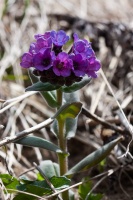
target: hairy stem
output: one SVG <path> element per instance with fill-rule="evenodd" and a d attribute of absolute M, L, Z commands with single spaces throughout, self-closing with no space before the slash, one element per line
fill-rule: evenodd
<path fill-rule="evenodd" d="M 64 153 L 60 153 L 58 154 L 60 169 L 60 176 L 64 175 L 67 171 L 68 169 L 68 162 L 67 155 L 68 157 L 67 148 L 67 141 L 64 135 L 64 122 L 62 121 L 58 121 L 59 130 L 58 143 L 60 148 L 63 152 Z"/>
<path fill-rule="evenodd" d="M 65 136 L 64 129 L 64 125 L 65 121 L 63 120 L 58 120 L 58 131 L 59 129 L 58 138 L 58 143 L 59 147 L 62 151 L 64 153 L 58 153 L 58 159 L 60 171 L 60 176 L 62 176 L 67 172 L 68 168 L 68 160 L 67 145 L 67 140 Z M 60 106 L 59 105 L 58 110 L 62 104 L 63 93 L 62 92 L 59 88 L 57 91 L 57 101 Z M 68 192 L 69 191 L 66 191 L 62 193 L 62 196 L 63 200 L 67 200 L 69 199 Z"/>

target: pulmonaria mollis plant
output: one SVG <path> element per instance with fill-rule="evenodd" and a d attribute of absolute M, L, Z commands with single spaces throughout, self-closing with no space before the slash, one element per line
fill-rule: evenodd
<path fill-rule="evenodd" d="M 63 48 L 64 46 L 70 39 L 62 29 L 58 31 L 48 31 L 43 34 L 39 34 L 35 35 L 36 41 L 31 44 L 28 52 L 23 54 L 21 65 L 24 68 L 29 68 L 33 67 L 34 69 L 33 74 L 40 77 L 40 81 L 45 83 L 46 82 L 62 86 L 64 85 L 69 86 L 76 82 L 80 82 L 85 75 L 91 77 L 96 78 L 97 76 L 96 72 L 100 69 L 100 63 L 97 59 L 93 50 L 91 46 L 91 43 L 84 39 L 80 39 L 76 33 L 73 35 L 74 39 L 73 44 L 70 49 L 69 52 L 65 52 Z"/>
<path fill-rule="evenodd" d="M 84 39 L 80 39 L 76 33 L 73 36 L 73 43 L 69 49 L 68 52 L 64 51 L 64 46 L 70 39 L 63 30 L 56 31 L 50 31 L 40 34 L 35 35 L 35 41 L 30 46 L 29 51 L 22 56 L 21 66 L 29 70 L 29 74 L 33 84 L 26 89 L 26 91 L 39 91 L 48 104 L 51 108 L 56 108 L 55 114 L 43 123 L 45 126 L 51 123 L 51 132 L 53 132 L 57 139 L 59 145 L 56 145 L 51 142 L 46 140 L 41 137 L 29 136 L 14 142 L 24 145 L 38 147 L 55 152 L 58 157 L 58 164 L 53 163 L 50 161 L 44 161 L 42 166 L 40 164 L 41 171 L 52 183 L 56 189 L 60 190 L 66 187 L 70 184 L 70 178 L 72 178 L 73 174 L 86 170 L 100 162 L 104 158 L 105 158 L 112 149 L 118 142 L 118 140 L 104 146 L 104 148 L 99 149 L 86 157 L 70 169 L 68 169 L 68 159 L 69 151 L 67 147 L 67 140 L 75 136 L 77 127 L 78 116 L 82 109 L 82 104 L 79 100 L 77 91 L 89 83 L 91 79 L 97 77 L 97 72 L 100 68 L 100 63 L 95 54 L 91 46 L 91 43 Z M 69 200 L 74 198 L 69 196 L 69 191 L 62 192 L 62 198 L 57 199 Z M 42 191 L 39 195 L 44 195 L 44 187 L 42 189 L 42 182 L 35 181 L 35 185 L 41 185 Z M 29 192 L 27 185 L 21 185 L 26 187 L 24 191 Z M 17 195 L 18 199 L 20 199 L 20 194 Z M 47 192 L 48 192 L 47 188 L 45 188 Z M 48 191 L 52 192 L 52 189 Z"/>
<path fill-rule="evenodd" d="M 69 38 L 63 30 L 58 31 L 49 31 L 43 34 L 35 35 L 36 41 L 31 44 L 28 52 L 23 55 L 22 58 L 21 66 L 28 69 L 29 75 L 33 84 L 26 89 L 26 91 L 38 91 L 50 107 L 54 108 L 55 113 L 48 119 L 28 129 L 21 132 L 10 138 L 11 137 L 2 140 L 0 146 L 13 142 L 14 143 L 32 147 L 40 148 L 54 152 L 57 156 L 58 160 L 56 164 L 50 160 L 41 161 L 38 166 L 35 164 L 36 169 L 38 170 L 40 174 L 36 174 L 37 180 L 29 180 L 26 174 L 29 170 L 25 173 L 24 177 L 15 178 L 15 177 L 8 174 L 0 174 L 0 178 L 6 189 L 4 189 L 5 193 L 9 196 L 8 192 L 15 193 L 13 200 L 26 200 L 24 199 L 32 200 L 41 199 L 41 196 L 49 196 L 46 198 L 64 200 L 70 200 L 74 199 L 74 194 L 69 188 L 73 175 L 89 169 L 103 160 L 121 139 L 121 137 L 105 145 L 84 158 L 78 163 L 74 163 L 72 168 L 69 169 L 69 165 L 68 161 L 69 151 L 67 143 L 68 139 L 75 137 L 78 121 L 78 115 L 81 113 L 87 116 L 89 112 L 84 108 L 83 108 L 78 96 L 78 91 L 83 87 L 89 83 L 91 79 L 97 77 L 97 72 L 100 68 L 100 63 L 97 59 L 91 45 L 91 43 L 84 39 L 80 39 L 76 33 L 73 36 L 73 43 L 69 49 L 68 52 L 64 51 L 64 46 L 69 40 Z M 57 140 L 56 144 L 49 140 L 47 140 L 41 136 L 28 135 L 48 125 L 51 125 L 51 132 L 55 135 Z M 78 189 L 79 195 L 79 199 L 93 199 L 90 197 L 95 197 L 95 199 L 100 199 L 99 196 L 90 195 L 90 183 L 84 185 L 82 181 L 82 186 Z M 43 103 L 41 104 L 43 112 L 46 110 L 46 104 L 43 108 Z M 61 194 L 57 195 L 58 190 Z M 82 148 L 81 150 L 81 157 L 82 155 Z M 22 98 L 18 99 L 22 101 Z"/>

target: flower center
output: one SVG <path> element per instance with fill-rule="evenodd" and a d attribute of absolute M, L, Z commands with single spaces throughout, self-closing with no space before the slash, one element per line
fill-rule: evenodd
<path fill-rule="evenodd" d="M 50 59 L 44 59 L 43 61 L 43 65 L 47 66 L 50 65 L 51 61 Z"/>
<path fill-rule="evenodd" d="M 62 69 L 64 64 L 65 63 L 61 62 L 58 64 L 58 69 Z"/>
<path fill-rule="evenodd" d="M 76 62 L 73 62 L 74 68 L 75 69 L 77 69 L 79 66 L 80 65 Z"/>

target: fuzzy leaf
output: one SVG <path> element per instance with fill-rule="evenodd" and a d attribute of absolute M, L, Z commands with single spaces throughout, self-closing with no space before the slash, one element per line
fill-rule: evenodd
<path fill-rule="evenodd" d="M 47 103 L 50 107 L 55 108 L 59 106 L 54 95 L 53 96 L 52 92 L 48 91 L 49 92 L 40 92 L 41 96 L 45 99 Z"/>
<path fill-rule="evenodd" d="M 59 176 L 59 165 L 56 163 L 54 163 L 50 160 L 44 160 L 46 161 L 42 161 L 40 164 L 40 166 L 39 166 L 44 173 L 47 177 L 48 178 L 50 178 L 54 176 Z"/>
<path fill-rule="evenodd" d="M 78 117 L 77 117 L 74 119 L 70 118 L 66 119 L 65 124 L 65 132 L 64 130 L 66 138 L 70 138 L 74 137 L 77 129 L 77 125 Z M 64 93 L 64 99 L 67 103 L 71 103 L 75 101 L 75 102 L 78 101 L 79 101 L 79 91 L 75 91 L 77 92 L 68 93 Z"/>
<path fill-rule="evenodd" d="M 73 118 L 77 117 L 77 116 L 80 112 L 82 107 L 82 103 L 78 102 L 74 102 L 72 103 L 66 104 L 61 107 L 54 116 L 53 118 L 57 118 L 55 119 L 64 121 L 68 118 Z"/>
<path fill-rule="evenodd" d="M 58 85 L 53 85 L 49 83 L 48 82 L 44 83 L 40 81 L 38 81 L 38 82 L 28 87 L 27 87 L 25 91 L 52 91 L 60 88 L 60 86 Z"/>
<path fill-rule="evenodd" d="M 58 127 L 58 123 L 57 120 L 54 120 L 54 121 L 51 126 L 51 129 L 50 129 L 53 134 L 57 137 L 59 133 Z"/>
<path fill-rule="evenodd" d="M 56 98 L 54 92 L 56 91 L 47 91 L 43 92 L 45 91 L 41 91 L 39 92 L 41 95 L 45 100 L 50 107 L 54 108 L 58 107 L 58 102 L 57 104 Z M 33 84 L 38 82 L 39 80 L 39 78 L 32 73 L 33 71 L 33 70 L 31 67 L 28 72 L 29 72 L 29 76 L 31 81 Z"/>
<path fill-rule="evenodd" d="M 85 76 L 80 82 L 76 82 L 70 86 L 68 87 L 66 86 L 62 87 L 62 91 L 66 93 L 69 93 L 74 92 L 82 88 L 89 83 L 90 83 L 90 82 L 92 78 L 90 77 Z"/>
<path fill-rule="evenodd" d="M 45 149 L 56 152 L 61 152 L 61 151 L 58 146 L 57 146 L 51 142 L 48 141 L 42 138 L 34 136 L 29 136 L 25 137 L 14 142 L 15 143 L 20 144 L 26 146 L 33 147 L 37 147 Z"/>
<path fill-rule="evenodd" d="M 74 174 L 88 169 L 94 166 L 104 159 L 104 158 L 108 156 L 108 155 L 114 147 L 115 145 L 122 140 L 122 137 L 118 138 L 107 144 L 102 147 L 89 155 L 82 160 L 72 168 L 65 174 L 66 176 Z"/>
<path fill-rule="evenodd" d="M 78 118 L 77 117 L 74 119 L 69 119 L 71 118 L 66 119 L 65 124 L 65 134 L 66 138 L 70 138 L 69 139 L 75 136 L 75 135 L 77 128 L 77 122 Z"/>
<path fill-rule="evenodd" d="M 51 188 L 49 186 L 46 182 L 45 180 L 41 181 L 35 181 L 31 182 L 28 184 L 22 184 L 17 187 L 17 189 L 23 191 L 33 194 L 40 196 L 46 195 L 47 194 L 51 194 L 52 192 Z M 49 179 L 50 183 L 51 182 L 55 189 L 60 190 L 65 188 L 69 186 L 70 184 L 70 179 L 67 178 L 62 176 L 63 177 L 55 177 L 55 176 Z M 21 193 L 17 195 L 16 196 L 13 200 L 24 200 L 22 199 L 35 200 L 36 198 L 37 197 L 30 196 L 26 194 L 21 194 Z"/>

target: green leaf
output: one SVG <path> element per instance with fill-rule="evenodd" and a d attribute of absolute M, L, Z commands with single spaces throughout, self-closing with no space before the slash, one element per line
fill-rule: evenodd
<path fill-rule="evenodd" d="M 76 117 L 75 119 L 69 118 L 67 118 L 64 125 L 64 129 L 65 137 L 68 138 L 74 137 L 76 132 L 77 126 L 77 122 L 78 118 Z M 79 101 L 79 93 L 77 90 L 76 92 L 70 93 L 64 93 L 64 103 L 72 103 L 78 101 Z M 52 122 L 51 130 L 55 135 L 56 137 L 58 134 L 58 125 L 57 120 L 54 120 L 53 124 Z"/>
<path fill-rule="evenodd" d="M 50 129 L 53 134 L 57 137 L 59 133 L 58 127 L 58 123 L 57 120 L 54 120 L 54 121 L 51 126 L 51 129 Z"/>
<path fill-rule="evenodd" d="M 15 143 L 20 144 L 26 146 L 33 147 L 37 147 L 45 149 L 56 152 L 61 152 L 61 151 L 58 146 L 57 146 L 51 142 L 48 141 L 42 138 L 34 136 L 29 136 L 25 137 L 14 142 Z"/>
<path fill-rule="evenodd" d="M 69 190 L 69 200 L 75 200 L 75 193 L 71 190 Z"/>
<path fill-rule="evenodd" d="M 18 193 L 13 200 L 25 200 L 23 199 L 30 200 L 36 200 L 37 198 L 33 196 L 32 197 L 32 194 L 40 196 L 42 196 L 46 194 L 51 194 L 51 190 L 50 188 L 46 188 L 44 187 L 42 182 L 38 183 L 34 183 L 37 181 L 34 182 L 29 184 L 24 184 L 20 186 L 17 187 L 18 190 L 30 193 L 31 195 Z"/>
<path fill-rule="evenodd" d="M 74 103 L 69 103 L 62 106 L 53 117 L 54 118 L 58 119 L 56 120 L 60 120 L 64 121 L 68 118 L 73 118 L 77 117 L 77 116 L 80 112 L 82 107 L 82 103 L 78 102 L 72 102 Z"/>
<path fill-rule="evenodd" d="M 56 100 L 55 91 L 49 91 L 45 92 L 47 91 L 43 92 L 45 91 L 41 91 L 39 92 L 41 95 L 45 100 L 50 107 L 54 108 L 58 107 L 58 104 Z M 39 80 L 39 78 L 32 73 L 33 71 L 33 70 L 31 67 L 28 72 L 29 72 L 29 76 L 31 80 L 32 83 L 37 83 Z"/>
<path fill-rule="evenodd" d="M 90 83 L 90 82 L 92 78 L 90 77 L 85 76 L 80 82 L 76 82 L 70 86 L 68 87 L 66 86 L 62 87 L 62 91 L 66 93 L 69 93 L 74 92 L 82 88 L 89 83 Z"/>
<path fill-rule="evenodd" d="M 45 99 L 47 103 L 50 107 L 55 108 L 59 106 L 58 101 L 57 103 L 55 96 L 51 93 L 53 92 L 47 91 L 49 92 L 40 92 L 41 96 Z"/>
<path fill-rule="evenodd" d="M 66 119 L 65 124 L 65 130 L 64 130 L 66 138 L 70 138 L 74 137 L 77 129 L 77 123 L 78 119 L 77 117 L 74 119 L 70 118 Z M 64 93 L 64 99 L 66 103 L 70 103 L 74 102 L 79 101 L 79 91 L 75 91 L 77 92 L 68 93 Z"/>
<path fill-rule="evenodd" d="M 17 187 L 17 189 L 23 191 L 33 194 L 40 196 L 46 195 L 47 194 L 51 194 L 52 192 L 51 188 L 49 186 L 45 180 L 41 181 L 33 181 L 32 183 L 26 184 L 21 184 L 21 185 Z M 61 177 L 57 177 L 53 176 L 55 177 L 51 177 L 49 180 L 56 190 L 61 190 L 69 186 L 70 184 L 70 179 L 67 178 L 63 176 Z M 33 200 L 37 198 L 35 197 L 24 194 L 19 194 L 13 199 L 16 200 L 20 200 L 26 198 L 24 199 Z"/>
<path fill-rule="evenodd" d="M 8 189 L 15 189 L 16 190 L 17 185 L 21 184 L 20 183 L 19 180 L 18 180 L 14 177 L 8 174 L 0 174 L 0 178 L 1 178 L 3 183 L 7 190 Z M 9 191 L 9 193 L 12 193 L 12 191 Z"/>
<path fill-rule="evenodd" d="M 80 194 L 80 199 L 85 200 L 101 200 L 103 196 L 102 194 L 98 193 L 90 193 L 89 195 L 89 193 L 92 188 L 92 181 L 89 180 L 89 177 L 85 178 L 84 178 L 82 182 L 84 182 L 79 186 L 78 190 L 79 196 Z"/>
<path fill-rule="evenodd" d="M 70 138 L 74 137 L 77 129 L 77 122 L 78 118 L 72 119 L 68 118 L 67 120 L 66 118 L 65 125 L 65 137 L 70 139 Z"/>
<path fill-rule="evenodd" d="M 21 193 L 17 195 L 12 199 L 15 200 L 25 200 L 23 199 L 28 200 L 36 200 L 38 198 L 25 194 L 21 194 Z"/>
<path fill-rule="evenodd" d="M 122 139 L 122 137 L 120 137 L 107 144 L 102 147 L 89 155 L 82 160 L 67 172 L 65 175 L 69 176 L 70 175 L 86 170 L 94 166 L 104 159 L 104 158 L 108 156 L 108 155 L 117 143 L 121 141 Z"/>
<path fill-rule="evenodd" d="M 103 194 L 99 193 L 94 194 L 96 193 L 92 193 L 89 195 L 90 196 L 85 199 L 88 200 L 101 200 L 103 198 Z"/>
<path fill-rule="evenodd" d="M 38 81 L 38 82 L 28 87 L 27 87 L 25 91 L 52 91 L 60 88 L 60 86 L 58 85 L 53 85 L 49 83 L 48 82 L 44 83 L 40 81 Z"/>
<path fill-rule="evenodd" d="M 59 176 L 59 165 L 56 163 L 54 163 L 50 160 L 44 160 L 46 161 L 42 161 L 40 164 L 40 166 L 39 166 L 44 173 L 47 177 L 48 178 L 50 178 L 54 176 Z"/>
<path fill-rule="evenodd" d="M 64 176 L 57 177 L 55 176 L 49 179 L 52 184 L 53 185 L 55 189 L 60 190 L 64 189 L 65 188 L 70 186 L 71 180 Z"/>
<path fill-rule="evenodd" d="M 92 182 L 87 178 L 89 177 L 85 178 L 84 178 L 82 182 L 84 182 L 79 186 L 78 191 L 79 194 L 81 199 L 84 200 L 86 197 L 89 191 L 90 191 L 92 187 Z"/>
<path fill-rule="evenodd" d="M 62 99 L 66 102 L 63 104 L 67 103 L 71 103 L 80 101 L 79 96 L 79 91 L 74 91 L 76 92 L 68 93 L 64 93 L 64 99 Z"/>
<path fill-rule="evenodd" d="M 20 179 L 22 184 L 22 182 L 25 183 L 30 183 L 34 182 L 30 180 L 29 177 L 25 176 L 27 175 L 21 175 L 23 176 L 19 176 L 19 181 Z"/>

